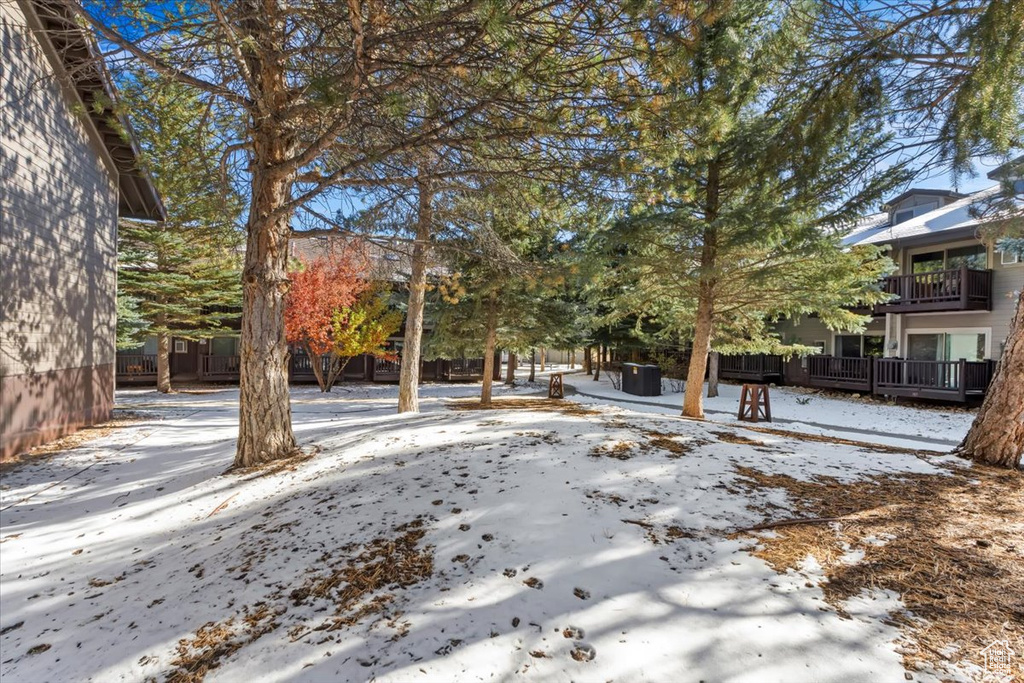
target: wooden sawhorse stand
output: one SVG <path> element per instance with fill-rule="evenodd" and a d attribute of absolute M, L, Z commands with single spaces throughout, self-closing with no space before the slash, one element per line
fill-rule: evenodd
<path fill-rule="evenodd" d="M 551 373 L 549 380 L 549 388 L 548 399 L 564 399 L 563 373 L 557 372 L 559 373 Z"/>
<path fill-rule="evenodd" d="M 768 386 L 757 384 L 742 384 L 738 419 L 742 421 L 758 422 L 762 419 L 768 422 L 772 421 Z"/>

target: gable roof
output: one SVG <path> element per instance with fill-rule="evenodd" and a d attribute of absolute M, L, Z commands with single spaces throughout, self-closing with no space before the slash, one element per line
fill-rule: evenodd
<path fill-rule="evenodd" d="M 1012 172 L 1021 173 L 1024 169 L 1024 153 L 1016 158 L 1012 159 L 988 172 L 987 177 L 993 180 L 1000 180 Z"/>
<path fill-rule="evenodd" d="M 942 189 L 912 188 L 895 197 L 888 200 L 883 204 L 882 208 L 887 210 L 895 206 L 904 200 L 912 196 L 918 195 L 925 196 L 946 197 L 955 199 L 959 199 L 968 196 L 951 190 Z"/>
<path fill-rule="evenodd" d="M 117 102 L 116 92 L 93 37 L 75 22 L 73 13 L 66 3 L 73 0 L 27 0 L 43 28 L 40 37 L 50 43 L 73 87 L 84 105 L 88 116 L 118 172 L 119 182 L 119 216 L 145 220 L 163 220 L 167 217 L 158 193 L 147 173 L 138 166 L 139 148 L 135 135 L 127 118 L 114 110 L 113 104 Z"/>
<path fill-rule="evenodd" d="M 945 206 L 893 225 L 887 213 L 878 213 L 861 219 L 844 238 L 844 243 L 849 246 L 864 244 L 879 244 L 903 240 L 921 238 L 948 232 L 952 238 L 956 233 L 969 232 L 991 219 L 976 217 L 972 209 L 981 207 L 1000 193 L 1001 187 L 997 185 L 963 197 Z"/>

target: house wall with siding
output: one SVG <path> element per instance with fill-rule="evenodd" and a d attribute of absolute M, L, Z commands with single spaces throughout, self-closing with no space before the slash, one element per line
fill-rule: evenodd
<path fill-rule="evenodd" d="M 48 43 L 38 35 L 30 8 L 17 2 L 0 3 L 0 144 L 0 368 L 3 456 L 108 417 L 113 405 L 113 365 L 115 356 L 117 177 L 64 74 Z"/>

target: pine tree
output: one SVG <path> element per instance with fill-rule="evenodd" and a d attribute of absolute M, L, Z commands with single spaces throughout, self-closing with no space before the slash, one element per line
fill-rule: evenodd
<path fill-rule="evenodd" d="M 220 120 L 193 91 L 173 81 L 138 72 L 122 80 L 122 98 L 142 146 L 142 158 L 167 208 L 167 221 L 160 223 L 121 221 L 118 238 L 120 295 L 136 299 L 139 316 L 148 324 L 148 332 L 157 337 L 157 389 L 164 393 L 171 391 L 169 356 L 171 336 L 197 340 L 230 330 L 231 321 L 238 318 L 241 301 L 240 261 L 238 251 L 241 238 L 238 226 L 241 202 L 236 192 L 222 180 L 219 163 L 222 154 L 217 137 Z"/>
<path fill-rule="evenodd" d="M 899 165 L 869 177 L 875 159 L 892 140 L 883 130 L 886 102 L 871 74 L 854 74 L 832 83 L 809 83 L 800 78 L 810 37 L 785 4 L 744 0 L 728 3 L 695 4 L 680 12 L 658 5 L 642 18 L 646 73 L 640 81 L 649 91 L 626 133 L 635 137 L 637 153 L 625 160 L 636 169 L 634 202 L 617 228 L 609 233 L 606 245 L 622 292 L 616 303 L 621 312 L 655 320 L 667 335 L 686 335 L 694 339 L 682 414 L 703 418 L 702 386 L 710 350 L 771 351 L 780 346 L 768 327 L 772 319 L 815 313 L 832 328 L 857 328 L 864 320 L 844 308 L 859 301 L 870 303 L 881 299 L 876 280 L 892 266 L 876 249 L 843 250 L 837 229 L 867 208 L 905 175 Z"/>

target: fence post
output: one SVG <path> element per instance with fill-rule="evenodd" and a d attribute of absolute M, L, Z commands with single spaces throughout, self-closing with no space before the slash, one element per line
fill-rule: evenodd
<path fill-rule="evenodd" d="M 960 273 L 960 294 L 961 310 L 967 310 L 969 299 L 969 284 L 968 280 L 969 274 L 968 268 L 966 264 L 961 266 Z"/>
<path fill-rule="evenodd" d="M 958 389 L 959 397 L 961 402 L 966 402 L 966 359 L 962 358 L 958 362 L 958 371 L 959 375 L 958 380 Z"/>

